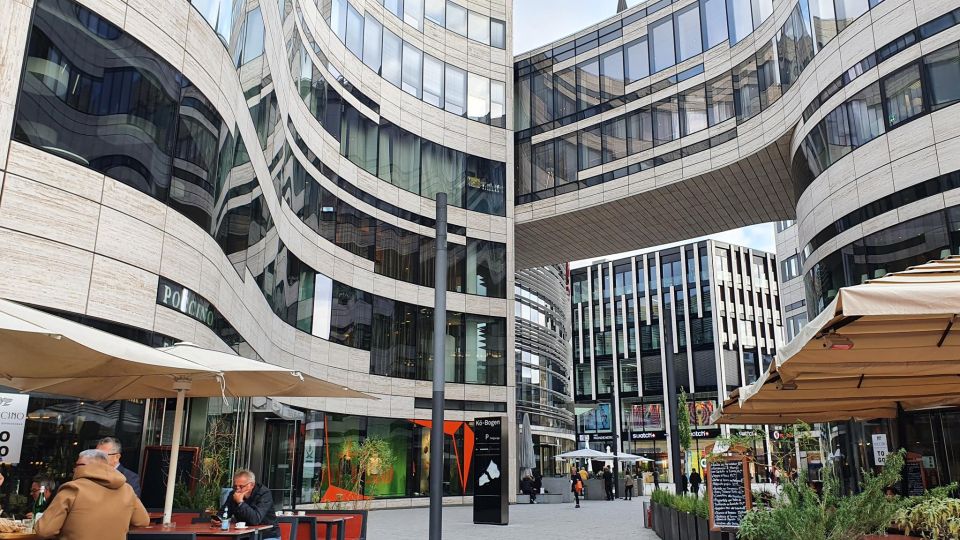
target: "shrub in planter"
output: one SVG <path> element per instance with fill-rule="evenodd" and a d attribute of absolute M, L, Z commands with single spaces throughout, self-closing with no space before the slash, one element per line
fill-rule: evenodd
<path fill-rule="evenodd" d="M 960 538 L 960 500 L 933 496 L 935 497 L 924 497 L 916 504 L 911 507 L 899 510 L 894 519 L 895 525 L 903 529 L 906 534 L 919 533 L 922 537 L 936 540 Z"/>

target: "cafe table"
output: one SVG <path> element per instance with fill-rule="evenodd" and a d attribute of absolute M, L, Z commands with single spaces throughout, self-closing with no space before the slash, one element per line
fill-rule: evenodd
<path fill-rule="evenodd" d="M 146 535 L 157 535 L 195 533 L 198 540 L 222 540 L 226 538 L 237 540 L 261 540 L 260 532 L 273 526 L 269 525 L 252 525 L 242 528 L 237 528 L 232 525 L 228 530 L 220 530 L 219 525 L 213 526 L 209 523 L 199 523 L 195 524 L 183 525 L 174 524 L 166 526 L 154 524 L 143 527 L 132 527 L 128 533 L 128 540 L 136 540 L 137 536 Z"/>
<path fill-rule="evenodd" d="M 0 533 L 0 540 L 36 540 L 40 537 L 34 533 Z"/>
<path fill-rule="evenodd" d="M 346 524 L 347 520 L 353 519 L 353 516 L 332 514 L 319 514 L 297 515 L 278 513 L 277 517 L 279 521 L 285 521 L 293 523 L 295 527 L 299 527 L 300 523 L 313 525 L 313 531 L 317 525 L 323 525 L 325 532 L 325 540 L 333 540 L 333 531 L 336 527 L 336 540 L 345 540 L 346 534 Z"/>

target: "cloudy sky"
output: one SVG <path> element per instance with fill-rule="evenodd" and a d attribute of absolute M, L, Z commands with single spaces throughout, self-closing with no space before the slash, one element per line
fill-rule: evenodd
<path fill-rule="evenodd" d="M 590 25 L 600 22 L 615 13 L 617 0 L 514 0 L 514 26 L 513 33 L 515 54 L 519 54 L 560 39 Z M 775 250 L 774 231 L 773 224 L 764 224 L 718 233 L 708 237 L 771 252 Z M 638 0 L 627 0 L 630 6 L 636 4 Z"/>

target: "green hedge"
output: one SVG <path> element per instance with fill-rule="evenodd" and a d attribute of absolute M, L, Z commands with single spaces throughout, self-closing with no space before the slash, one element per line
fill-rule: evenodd
<path fill-rule="evenodd" d="M 674 509 L 680 512 L 689 513 L 704 519 L 708 518 L 708 509 L 707 502 L 705 497 L 695 497 L 689 494 L 677 495 L 666 490 L 655 490 L 651 496 L 651 501 L 657 504 Z"/>

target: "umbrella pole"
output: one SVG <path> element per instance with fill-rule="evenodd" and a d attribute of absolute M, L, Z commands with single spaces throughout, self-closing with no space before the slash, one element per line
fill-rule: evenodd
<path fill-rule="evenodd" d="M 165 500 L 163 514 L 163 525 L 170 525 L 172 520 L 172 510 L 179 454 L 181 433 L 182 432 L 184 403 L 185 399 L 185 392 L 191 388 L 191 382 L 187 379 L 175 379 L 173 387 L 177 392 L 174 421 L 172 436 L 170 460 L 166 486 Z"/>

